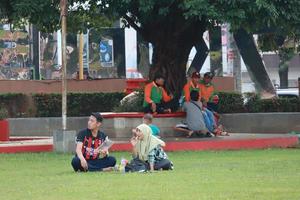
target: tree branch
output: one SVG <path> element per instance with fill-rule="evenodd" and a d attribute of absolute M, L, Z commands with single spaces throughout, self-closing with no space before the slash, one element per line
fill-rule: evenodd
<path fill-rule="evenodd" d="M 127 21 L 129 25 L 135 29 L 139 34 L 143 35 L 144 33 L 143 29 L 137 25 L 133 19 L 126 14 L 123 16 L 126 21 Z"/>

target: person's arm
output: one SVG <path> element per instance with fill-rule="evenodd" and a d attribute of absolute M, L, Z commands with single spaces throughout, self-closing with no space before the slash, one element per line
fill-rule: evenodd
<path fill-rule="evenodd" d="M 133 157 L 137 157 L 137 152 L 135 147 L 137 143 L 137 137 L 135 136 L 133 136 L 130 140 L 131 145 L 133 146 L 132 151 L 132 153 Z"/>
<path fill-rule="evenodd" d="M 198 100 L 200 100 L 201 102 L 202 96 L 201 87 L 199 83 L 198 86 L 199 92 L 199 96 Z"/>
<path fill-rule="evenodd" d="M 168 95 L 164 88 L 162 88 L 163 101 L 166 102 L 170 101 L 173 97 L 172 95 Z"/>
<path fill-rule="evenodd" d="M 153 102 L 153 100 L 151 98 L 151 94 L 152 86 L 153 86 L 151 82 L 149 85 L 148 83 L 145 87 L 144 96 L 145 101 L 150 104 L 154 103 Z"/>
<path fill-rule="evenodd" d="M 102 158 L 106 157 L 107 155 L 108 157 L 108 153 L 109 155 L 108 149 L 111 147 L 109 146 L 105 145 L 107 146 L 101 148 L 99 147 L 95 150 L 97 154 L 98 152 Z M 104 139 L 103 143 L 108 141 L 108 139 L 109 141 L 108 136 L 104 136 L 105 139 Z"/>
<path fill-rule="evenodd" d="M 156 106 L 155 102 L 151 99 L 151 92 L 153 85 L 151 82 L 150 84 L 146 85 L 144 93 L 144 98 L 147 103 L 151 105 L 152 112 L 156 112 Z"/>
<path fill-rule="evenodd" d="M 87 171 L 88 167 L 87 162 L 84 157 L 82 153 L 82 151 L 83 143 L 81 142 L 77 142 L 76 149 L 76 153 L 79 159 L 80 159 L 81 165 L 85 171 L 86 169 Z"/>
<path fill-rule="evenodd" d="M 185 101 L 188 102 L 190 101 L 190 90 L 188 82 L 184 87 L 183 90 L 185 98 Z"/>
<path fill-rule="evenodd" d="M 148 162 L 150 167 L 150 171 L 154 171 L 155 158 L 155 154 L 156 152 L 154 148 L 153 150 L 149 152 L 148 157 Z"/>
<path fill-rule="evenodd" d="M 160 140 L 161 144 L 160 145 L 161 147 L 165 147 L 166 146 L 165 142 L 159 139 L 157 140 Z"/>

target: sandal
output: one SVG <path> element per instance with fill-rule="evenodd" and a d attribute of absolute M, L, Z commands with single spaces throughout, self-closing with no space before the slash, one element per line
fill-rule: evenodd
<path fill-rule="evenodd" d="M 190 131 L 186 137 L 189 138 L 191 138 L 194 132 L 195 131 Z"/>

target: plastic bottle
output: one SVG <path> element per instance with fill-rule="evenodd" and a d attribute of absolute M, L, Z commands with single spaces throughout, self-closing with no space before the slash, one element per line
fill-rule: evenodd
<path fill-rule="evenodd" d="M 128 161 L 124 158 L 121 158 L 120 169 L 119 169 L 121 173 L 125 173 L 125 168 L 127 164 Z"/>

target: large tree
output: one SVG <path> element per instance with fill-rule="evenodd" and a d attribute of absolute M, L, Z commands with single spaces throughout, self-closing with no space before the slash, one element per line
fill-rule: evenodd
<path fill-rule="evenodd" d="M 252 75 L 252 79 L 257 83 L 259 89 L 263 91 L 273 92 L 273 88 L 254 44 L 252 34 L 271 27 L 284 27 L 288 24 L 299 19 L 300 12 L 300 1 L 296 0 L 229 0 L 121 0 L 103 0 L 99 1 L 95 0 L 70 0 L 70 17 L 75 24 L 80 24 L 79 28 L 86 26 L 91 26 L 98 20 L 93 20 L 97 17 L 105 18 L 103 14 L 109 18 L 116 18 L 121 17 L 125 20 L 126 24 L 132 27 L 142 36 L 145 41 L 153 43 L 153 64 L 150 75 L 157 73 L 161 73 L 167 77 L 167 88 L 171 93 L 179 94 L 186 79 L 185 73 L 188 56 L 192 47 L 196 46 L 200 53 L 196 58 L 203 58 L 207 54 L 202 37 L 204 32 L 210 27 L 226 22 L 230 23 L 241 54 L 246 64 Z M 9 7 L 15 19 L 19 16 L 26 18 L 31 22 L 37 24 L 40 29 L 55 29 L 59 20 L 58 9 L 58 0 L 10 0 L 14 5 Z M 250 53 L 247 50 L 249 46 L 253 49 Z M 77 5 L 78 9 L 74 9 L 74 5 Z M 253 60 L 259 60 L 254 63 Z"/>
<path fill-rule="evenodd" d="M 211 27 L 226 22 L 230 23 L 232 28 L 237 45 L 252 79 L 255 83 L 258 91 L 270 93 L 274 93 L 274 88 L 269 78 L 264 65 L 256 48 L 252 34 L 273 27 L 285 27 L 289 29 L 293 23 L 299 19 L 300 1 L 294 0 L 289 1 L 281 0 L 259 0 L 255 1 L 247 0 L 184 0 L 170 0 L 166 1 L 152 0 L 114 0 L 112 1 L 102 1 L 104 6 L 105 4 L 110 13 L 116 13 L 124 18 L 130 26 L 134 28 L 146 41 L 151 42 L 154 48 L 153 55 L 153 64 L 150 75 L 158 72 L 164 74 L 167 78 L 167 86 L 170 92 L 180 92 L 185 80 L 185 73 L 188 56 L 190 51 L 193 46 L 199 47 L 204 43 L 202 37 L 203 33 Z M 199 49 L 200 53 L 196 58 L 204 58 L 207 53 L 207 49 L 202 45 L 203 48 Z"/>

